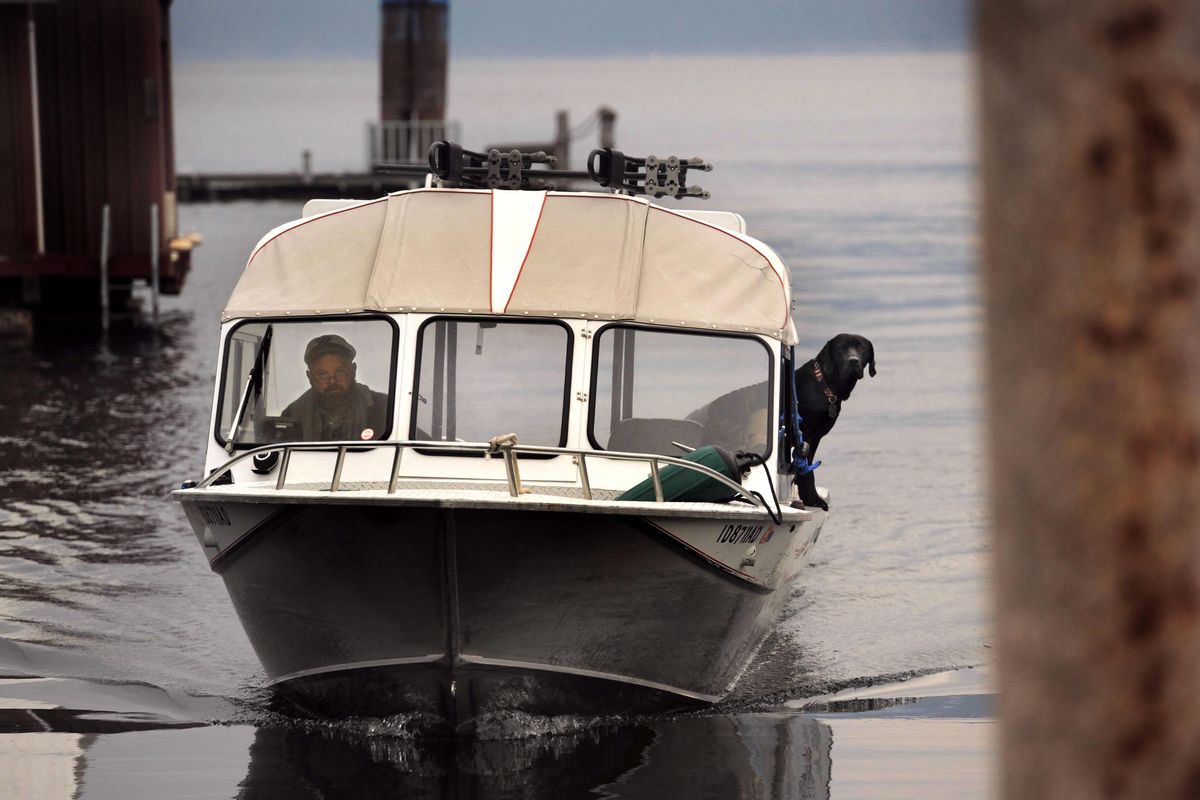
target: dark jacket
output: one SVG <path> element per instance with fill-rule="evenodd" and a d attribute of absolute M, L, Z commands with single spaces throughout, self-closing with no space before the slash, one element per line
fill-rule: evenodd
<path fill-rule="evenodd" d="M 316 390 L 311 388 L 283 410 L 282 416 L 296 420 L 300 424 L 299 441 L 321 441 L 379 439 L 384 436 L 389 426 L 387 417 L 388 395 L 372 391 L 364 384 L 356 383 L 352 390 L 351 398 L 344 413 L 336 418 L 329 417 L 319 409 Z M 366 438 L 361 434 L 368 429 L 372 432 Z"/>

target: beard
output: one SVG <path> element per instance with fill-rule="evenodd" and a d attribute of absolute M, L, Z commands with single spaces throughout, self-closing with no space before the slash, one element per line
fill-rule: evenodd
<path fill-rule="evenodd" d="M 319 392 L 316 399 L 318 408 L 323 412 L 331 412 L 336 413 L 341 412 L 348 407 L 351 395 L 349 389 L 338 386 L 332 386 Z"/>

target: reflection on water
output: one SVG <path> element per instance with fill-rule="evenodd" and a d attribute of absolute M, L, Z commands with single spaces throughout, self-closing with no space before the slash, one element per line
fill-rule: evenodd
<path fill-rule="evenodd" d="M 24 797 L 50 796 L 50 788 L 63 790 L 56 796 L 101 797 L 137 796 L 145 785 L 145 769 L 128 770 L 133 753 L 176 760 L 170 796 L 261 798 L 353 798 L 376 797 L 452 798 L 703 797 L 813 800 L 830 797 L 832 732 L 828 724 L 797 714 L 668 719 L 619 724 L 581 724 L 577 730 L 549 735 L 475 741 L 425 740 L 325 727 L 312 730 L 301 725 L 190 729 L 136 716 L 49 709 L 15 709 L 0 715 L 0 747 L 13 755 L 0 757 L 0 770 L 14 780 L 9 789 Z M 16 761 L 34 758 L 43 760 L 38 770 L 20 770 Z M 37 730 L 43 737 L 14 736 Z"/>
<path fill-rule="evenodd" d="M 0 353 L 11 377 L 0 405 L 0 441 L 3 445 L 6 495 L 0 525 L 6 545 L 0 551 L 6 579 L 0 583 L 0 598 L 23 603 L 47 603 L 69 612 L 92 614 L 120 596 L 144 594 L 143 584 L 118 578 L 122 566 L 156 567 L 171 561 L 176 554 L 154 531 L 165 521 L 155 486 L 161 479 L 161 464 L 185 453 L 169 422 L 180 418 L 178 399 L 162 389 L 178 381 L 179 354 L 165 338 L 163 346 L 143 334 L 116 340 L 110 350 L 99 350 L 94 344 L 42 343 L 32 350 L 8 345 Z M 74 613 L 57 620 L 42 620 L 24 631 L 23 640 L 56 643 L 55 628 L 70 627 Z M 101 628 L 90 633 L 102 639 L 107 633 Z"/>
<path fill-rule="evenodd" d="M 689 797 L 828 798 L 831 736 L 829 727 L 803 715 L 787 714 L 738 717 L 687 718 L 591 728 L 547 737 L 433 744 L 401 740 L 368 740 L 266 727 L 256 731 L 247 777 L 241 784 L 241 797 L 348 797 L 368 794 L 413 797 L 543 798 L 599 797 Z"/>
<path fill-rule="evenodd" d="M 138 329 L 116 331 L 106 344 L 45 335 L 30 346 L 0 342 L 0 357 L 13 377 L 0 400 L 0 453 L 3 457 L 4 500 L 0 505 L 0 635 L 17 647 L 28 671 L 121 679 L 133 678 L 183 688 L 210 688 L 188 680 L 210 656 L 225 657 L 247 649 L 231 636 L 236 629 L 187 608 L 218 602 L 215 584 L 189 565 L 194 552 L 166 495 L 182 477 L 198 472 L 197 423 L 208 413 L 212 377 L 197 363 L 185 316 L 174 314 L 159 333 Z"/>
<path fill-rule="evenodd" d="M 802 709 L 752 713 L 731 712 L 624 720 L 506 714 L 482 719 L 475 740 L 431 738 L 432 720 L 414 717 L 317 721 L 262 714 L 255 725 L 195 726 L 154 687 L 33 678 L 0 680 L 0 776 L 0 797 L 60 797 L 105 798 L 135 796 L 273 798 L 402 797 L 455 798 L 691 797 L 778 798 L 984 796 L 992 780 L 989 756 L 994 730 L 989 669 L 934 674 L 901 683 L 862 688 L 797 702 Z"/>

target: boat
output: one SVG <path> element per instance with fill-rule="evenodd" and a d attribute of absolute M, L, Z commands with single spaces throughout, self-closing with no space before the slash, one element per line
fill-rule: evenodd
<path fill-rule="evenodd" d="M 367 201 L 309 201 L 302 217 L 268 232 L 254 249 L 221 317 L 219 364 L 204 474 L 174 492 L 278 695 L 303 713 L 321 716 L 429 715 L 461 733 L 487 713 L 636 714 L 708 706 L 725 696 L 770 632 L 823 526 L 827 511 L 800 504 L 793 478 L 809 469 L 794 403 L 795 336 L 788 271 L 773 250 L 747 235 L 740 214 L 665 207 L 657 198 L 706 195 L 686 177 L 711 167 L 699 159 L 635 158 L 610 149 L 591 153 L 585 175 L 553 169 L 544 153 L 474 153 L 442 141 L 433 147 L 423 186 Z M 589 189 L 555 188 L 564 179 L 595 181 Z"/>

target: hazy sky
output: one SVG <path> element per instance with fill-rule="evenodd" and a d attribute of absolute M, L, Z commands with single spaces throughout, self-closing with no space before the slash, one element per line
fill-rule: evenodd
<path fill-rule="evenodd" d="M 451 56 L 542 56 L 671 53 L 771 53 L 842 50 L 939 50 L 963 48 L 967 40 L 967 0 L 658 0 L 450 0 Z M 176 0 L 172 4 L 174 57 L 179 60 L 376 58 L 380 15 L 378 0 Z"/>

